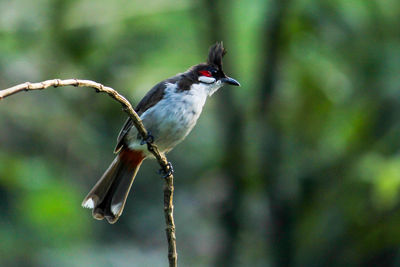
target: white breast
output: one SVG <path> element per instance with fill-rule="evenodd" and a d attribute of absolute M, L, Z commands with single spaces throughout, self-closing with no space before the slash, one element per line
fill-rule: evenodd
<path fill-rule="evenodd" d="M 181 91 L 177 92 L 177 85 L 169 83 L 167 85 L 163 99 L 143 113 L 141 117 L 145 127 L 150 131 L 155 138 L 155 142 L 161 151 L 167 152 L 184 139 L 192 129 L 196 123 L 200 115 L 208 94 L 209 94 L 209 86 L 201 83 L 192 85 L 191 90 Z M 135 138 L 137 134 L 132 131 L 128 134 L 133 138 L 128 138 L 134 141 L 128 146 L 132 149 L 145 149 L 145 147 L 140 145 Z"/>

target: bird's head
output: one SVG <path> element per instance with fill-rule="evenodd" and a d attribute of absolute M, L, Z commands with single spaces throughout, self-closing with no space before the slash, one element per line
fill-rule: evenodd
<path fill-rule="evenodd" d="M 238 86 L 240 86 L 240 83 L 234 79 L 226 75 L 223 70 L 223 66 L 222 61 L 223 57 L 226 53 L 222 42 L 217 42 L 215 45 L 211 46 L 209 52 L 206 64 L 205 62 L 192 67 L 186 74 L 189 74 L 191 79 L 194 83 L 198 83 L 204 86 L 209 89 L 209 95 L 213 94 L 217 90 L 224 85 L 227 84 Z"/>

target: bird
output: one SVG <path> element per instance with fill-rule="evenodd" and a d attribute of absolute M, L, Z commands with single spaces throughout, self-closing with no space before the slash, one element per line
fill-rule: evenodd
<path fill-rule="evenodd" d="M 238 81 L 226 75 L 223 70 L 222 60 L 226 52 L 222 42 L 217 42 L 209 48 L 207 61 L 193 66 L 186 71 L 164 80 L 155 85 L 143 98 L 134 109 L 139 116 L 148 132 L 150 140 L 143 140 L 130 118 L 126 121 L 119 134 L 114 152 L 116 156 L 106 171 L 83 200 L 82 207 L 92 209 L 92 216 L 99 220 L 105 219 L 111 224 L 115 223 L 122 214 L 131 186 L 142 163 L 145 159 L 153 157 L 144 144 L 149 141 L 154 142 L 161 153 L 168 153 L 189 134 L 197 122 L 207 98 L 211 96 L 219 89 L 226 84 L 240 86 Z"/>

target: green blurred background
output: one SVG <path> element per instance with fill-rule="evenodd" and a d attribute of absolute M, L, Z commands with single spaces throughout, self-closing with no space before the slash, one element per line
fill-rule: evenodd
<path fill-rule="evenodd" d="M 229 52 L 225 59 L 225 72 L 240 81 L 241 87 L 224 87 L 209 100 L 195 129 L 184 142 L 168 155 L 175 168 L 175 215 L 180 266 L 400 266 L 400 0 L 269 1 L 221 0 L 184 1 L 138 0 L 91 1 L 87 0 L 0 0 L 0 88 L 4 89 L 26 81 L 36 82 L 56 78 L 77 78 L 94 80 L 117 89 L 135 105 L 154 84 L 206 59 L 208 46 L 222 39 Z M 0 266 L 167 266 L 167 252 L 163 208 L 162 181 L 156 171 L 160 168 L 155 161 L 146 161 L 135 181 L 122 217 L 115 225 L 93 220 L 89 211 L 80 207 L 81 201 L 112 160 L 116 137 L 126 117 L 119 105 L 106 96 L 96 94 L 90 89 L 69 87 L 19 94 L 0 101 Z"/>

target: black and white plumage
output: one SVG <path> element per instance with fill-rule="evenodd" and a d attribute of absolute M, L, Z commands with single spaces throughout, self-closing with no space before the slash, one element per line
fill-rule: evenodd
<path fill-rule="evenodd" d="M 155 143 L 161 152 L 166 153 L 172 149 L 186 137 L 196 124 L 208 96 L 212 95 L 225 84 L 240 85 L 237 81 L 226 76 L 222 68 L 222 59 L 226 52 L 221 42 L 210 47 L 207 62 L 196 65 L 184 72 L 159 83 L 151 89 L 139 103 L 135 109 L 147 130 L 151 132 Z M 117 221 L 122 212 L 131 186 L 137 172 L 143 160 L 152 156 L 143 143 L 132 121 L 128 119 L 119 134 L 115 151 L 118 155 L 97 183 L 82 202 L 82 206 L 93 209 L 93 217 L 97 219 L 106 218 L 110 224 Z"/>

